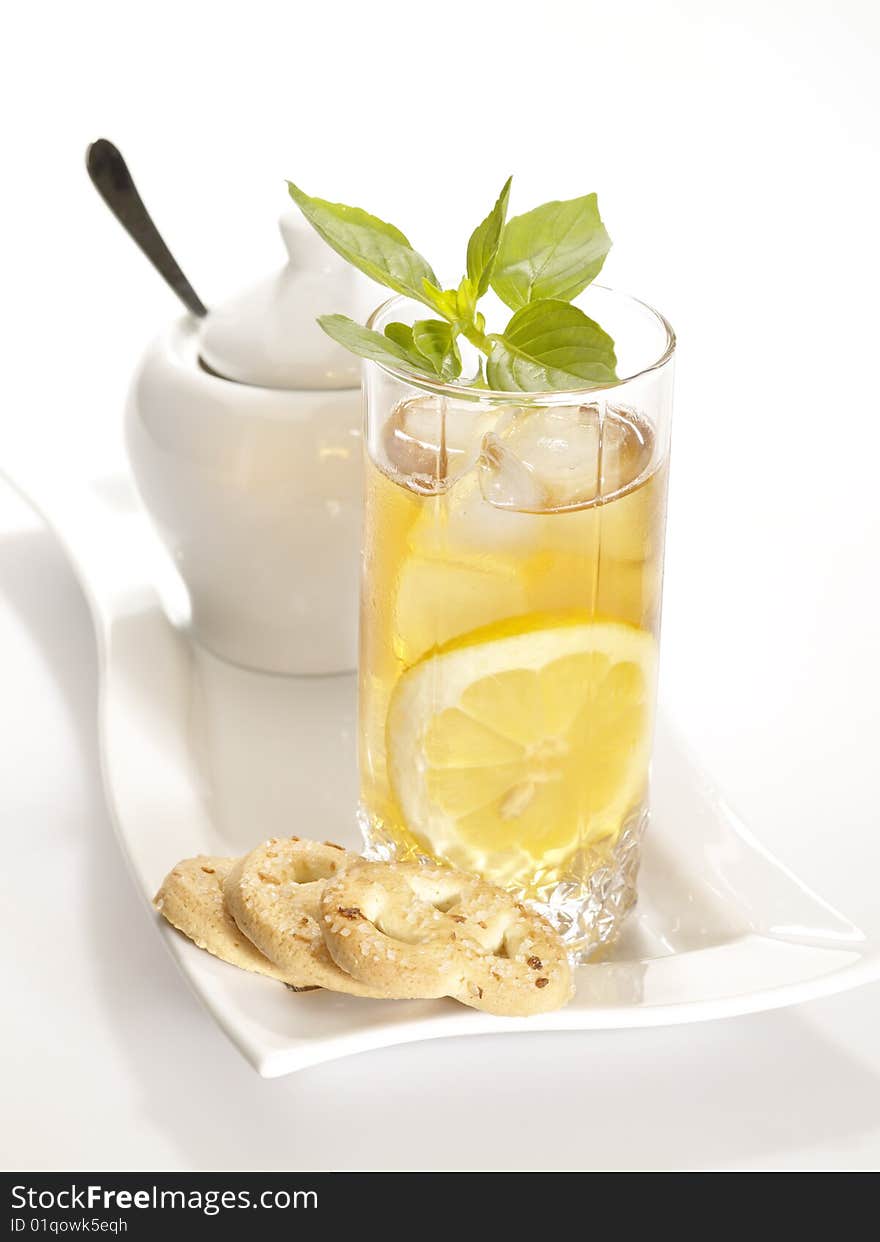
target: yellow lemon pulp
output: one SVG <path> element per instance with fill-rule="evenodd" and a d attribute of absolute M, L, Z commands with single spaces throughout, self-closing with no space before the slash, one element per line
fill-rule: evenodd
<path fill-rule="evenodd" d="M 405 822 L 428 850 L 474 870 L 513 875 L 524 863 L 550 865 L 580 848 L 618 835 L 626 816 L 643 795 L 649 761 L 656 646 L 650 633 L 622 623 L 586 621 L 571 616 L 539 623 L 519 633 L 508 622 L 482 628 L 418 662 L 400 677 L 389 707 L 387 741 L 390 779 Z"/>

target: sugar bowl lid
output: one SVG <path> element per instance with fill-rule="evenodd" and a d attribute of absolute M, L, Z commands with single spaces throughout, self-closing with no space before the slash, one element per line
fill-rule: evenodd
<path fill-rule="evenodd" d="M 338 312 L 364 322 L 379 300 L 380 292 L 375 285 L 335 253 L 294 208 L 281 215 L 280 228 L 289 259 L 282 269 L 210 311 L 203 324 L 200 347 L 201 360 L 218 375 L 242 383 L 278 389 L 328 389 L 354 387 L 360 383 L 360 361 L 326 335 L 316 322 L 317 315 Z"/>

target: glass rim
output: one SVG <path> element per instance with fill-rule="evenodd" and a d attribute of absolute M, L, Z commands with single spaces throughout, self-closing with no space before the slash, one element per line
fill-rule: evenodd
<path fill-rule="evenodd" d="M 550 399 L 569 402 L 588 401 L 598 393 L 615 391 L 665 366 L 673 357 L 677 344 L 675 332 L 664 315 L 644 300 L 608 286 L 595 283 L 587 287 L 617 296 L 646 310 L 657 321 L 665 336 L 665 345 L 659 356 L 652 362 L 629 375 L 612 383 L 595 385 L 581 389 L 561 389 L 515 392 L 463 385 L 419 375 L 372 359 L 364 360 L 401 382 L 436 395 L 462 398 L 478 401 L 498 401 L 508 404 L 512 401 L 534 403 Z M 397 294 L 379 304 L 368 319 L 366 326 L 374 330 L 382 314 L 396 304 L 416 301 L 407 295 Z"/>

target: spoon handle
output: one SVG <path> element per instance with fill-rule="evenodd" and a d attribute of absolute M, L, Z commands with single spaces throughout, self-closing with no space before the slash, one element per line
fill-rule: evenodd
<path fill-rule="evenodd" d="M 191 313 L 199 317 L 205 316 L 207 311 L 161 237 L 139 194 L 126 164 L 119 150 L 108 140 L 100 138 L 87 148 L 86 165 L 90 179 L 109 208 L 149 260 Z"/>

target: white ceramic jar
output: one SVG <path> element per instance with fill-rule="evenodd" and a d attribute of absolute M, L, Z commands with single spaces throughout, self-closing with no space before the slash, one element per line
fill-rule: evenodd
<path fill-rule="evenodd" d="M 361 317 L 376 295 L 308 227 L 287 215 L 281 225 L 291 258 L 287 268 L 203 321 L 186 316 L 172 324 L 150 345 L 132 380 L 126 416 L 126 447 L 139 492 L 190 593 L 192 636 L 220 657 L 252 669 L 289 674 L 336 672 L 355 668 L 362 480 L 361 401 L 357 362 L 327 338 L 314 323 L 315 314 L 337 310 Z M 306 378 L 303 387 L 280 387 L 300 375 Z M 203 365 L 207 353 L 212 368 L 237 379 L 223 378 Z M 250 364 L 254 381 L 241 382 Z M 239 336 L 233 331 L 237 316 L 243 328 Z"/>

